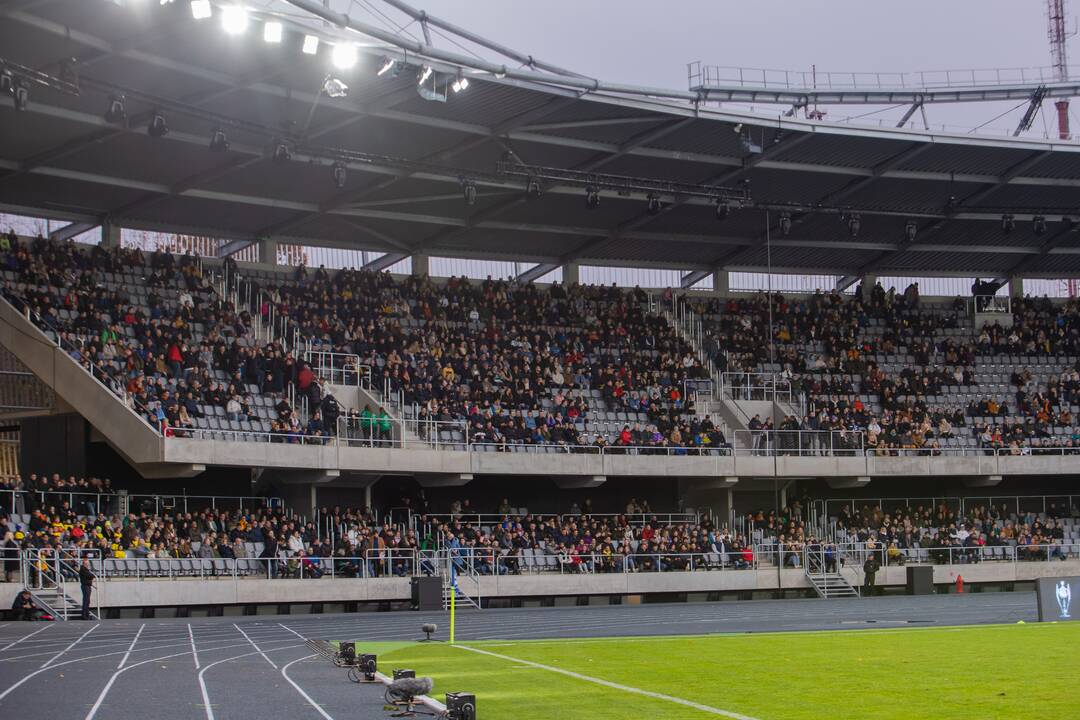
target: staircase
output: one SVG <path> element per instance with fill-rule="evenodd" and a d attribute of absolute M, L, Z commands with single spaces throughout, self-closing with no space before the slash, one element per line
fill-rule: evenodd
<path fill-rule="evenodd" d="M 443 609 L 449 609 L 452 597 L 456 607 L 471 607 L 477 610 L 481 609 L 480 600 L 480 578 L 474 567 L 472 558 L 466 554 L 462 554 L 455 556 L 453 551 L 439 551 L 437 555 L 436 569 L 443 581 Z M 461 567 L 455 568 L 455 558 Z"/>
<path fill-rule="evenodd" d="M 30 592 L 37 605 L 58 620 L 64 621 L 80 618 L 82 614 L 81 599 L 81 589 L 78 582 L 78 566 L 75 561 L 54 556 L 40 555 L 38 550 L 27 550 L 23 552 L 22 573 L 22 583 Z M 91 620 L 100 620 L 100 600 L 95 587 L 94 597 L 98 599 L 98 606 L 91 606 L 90 615 Z"/>
<path fill-rule="evenodd" d="M 858 590 L 848 582 L 841 572 L 828 570 L 824 557 L 824 550 L 812 551 L 806 550 L 804 566 L 806 576 L 819 597 L 826 599 L 860 597 Z M 838 552 L 835 562 L 839 564 L 840 560 Z"/>

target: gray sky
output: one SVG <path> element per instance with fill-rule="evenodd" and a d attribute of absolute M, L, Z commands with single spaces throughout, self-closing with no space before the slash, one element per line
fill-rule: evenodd
<path fill-rule="evenodd" d="M 880 0 L 670 0 L 664 3 L 635 0 L 412 0 L 413 5 L 509 46 L 582 73 L 607 80 L 686 89 L 686 63 L 695 60 L 717 65 L 807 70 L 815 63 L 820 71 L 901 71 L 982 68 L 1040 67 L 1050 65 L 1045 0 L 908 0 L 899 3 Z M 1012 105 L 930 107 L 930 123 L 980 124 Z M 830 117 L 859 114 L 873 108 L 834 108 Z M 990 125 L 994 127 L 1014 127 L 1021 110 Z M 436 36 L 436 45 L 453 47 Z M 1036 129 L 1042 132 L 1042 119 L 1036 120 Z M 357 15 L 364 5 L 355 1 Z"/>

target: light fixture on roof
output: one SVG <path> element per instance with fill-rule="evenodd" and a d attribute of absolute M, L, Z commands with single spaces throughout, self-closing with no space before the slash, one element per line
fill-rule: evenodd
<path fill-rule="evenodd" d="M 779 217 L 779 227 L 781 235 L 785 236 L 789 235 L 792 225 L 792 220 L 789 212 L 782 212 Z"/>
<path fill-rule="evenodd" d="M 1045 217 L 1041 215 L 1037 215 L 1032 218 L 1033 226 L 1033 230 L 1036 235 L 1043 235 L 1046 231 L 1047 227 Z"/>
<path fill-rule="evenodd" d="M 191 0 L 190 6 L 192 15 L 194 19 L 199 20 L 210 18 L 212 15 L 212 8 L 210 0 Z"/>
<path fill-rule="evenodd" d="M 238 35 L 242 34 L 246 31 L 249 19 L 248 14 L 245 8 L 239 5 L 229 5 L 223 8 L 222 15 L 222 26 L 226 33 L 233 35 Z"/>
<path fill-rule="evenodd" d="M 1002 233 L 1007 235 L 1011 233 L 1015 226 L 1015 220 L 1013 214 L 1007 213 L 1002 215 L 1001 222 Z"/>
<path fill-rule="evenodd" d="M 175 1 L 173 0 L 159 0 L 159 4 L 160 6 L 164 6 L 170 4 L 171 4 Z"/>
<path fill-rule="evenodd" d="M 346 186 L 347 180 L 347 168 L 344 162 L 338 161 L 332 165 L 332 175 L 336 189 L 342 189 Z"/>
<path fill-rule="evenodd" d="M 861 218 L 858 213 L 854 213 L 847 219 L 847 226 L 849 235 L 853 238 L 857 237 L 861 228 Z"/>
<path fill-rule="evenodd" d="M 719 197 L 716 201 L 715 215 L 717 220 L 724 220 L 730 215 L 731 207 L 727 200 Z"/>
<path fill-rule="evenodd" d="M 12 91 L 14 102 L 14 107 L 16 111 L 24 111 L 27 109 L 29 96 L 29 89 L 22 79 L 15 79 Z"/>
<path fill-rule="evenodd" d="M 302 46 L 302 51 L 304 54 L 313 55 L 318 52 L 319 44 L 319 38 L 314 35 L 305 35 Z"/>
<path fill-rule="evenodd" d="M 0 93 L 10 93 L 13 91 L 14 83 L 14 79 L 10 69 L 6 67 L 0 68 Z"/>
<path fill-rule="evenodd" d="M 123 124 L 126 122 L 125 99 L 123 95 L 110 95 L 109 107 L 103 117 L 107 122 L 115 124 Z"/>
<path fill-rule="evenodd" d="M 344 82 L 337 78 L 332 76 L 327 76 L 324 82 L 323 89 L 327 96 L 334 99 L 346 97 L 348 92 L 348 87 Z"/>
<path fill-rule="evenodd" d="M 467 206 L 474 206 L 477 198 L 477 189 L 475 184 L 471 181 L 464 180 L 463 183 L 463 197 Z"/>
<path fill-rule="evenodd" d="M 433 72 L 432 66 L 424 65 L 418 75 L 417 80 L 417 85 L 423 85 L 431 76 Z"/>
<path fill-rule="evenodd" d="M 588 186 L 586 189 L 586 207 L 589 209 L 596 209 L 600 203 L 600 198 L 598 190 L 592 186 Z"/>
<path fill-rule="evenodd" d="M 227 152 L 230 146 L 226 133 L 219 127 L 215 129 L 210 142 L 209 149 L 214 152 Z"/>
<path fill-rule="evenodd" d="M 456 93 L 460 92 L 467 89 L 469 85 L 469 81 L 460 70 L 458 74 L 451 86 L 451 89 Z"/>
<path fill-rule="evenodd" d="M 345 42 L 340 42 L 334 45 L 331 58 L 333 66 L 340 70 L 347 70 L 351 68 L 356 64 L 358 56 L 357 47 L 353 43 Z"/>
<path fill-rule="evenodd" d="M 283 38 L 283 26 L 280 22 L 274 21 L 267 21 L 264 23 L 263 34 L 263 38 L 266 43 L 280 43 Z"/>
<path fill-rule="evenodd" d="M 276 163 L 280 164 L 289 161 L 291 158 L 291 152 L 288 146 L 285 142 L 278 140 L 275 145 L 272 156 L 272 160 Z"/>
<path fill-rule="evenodd" d="M 376 75 L 381 76 L 385 74 L 394 68 L 396 62 L 394 59 L 387 56 L 383 56 L 382 62 L 378 71 Z"/>
<path fill-rule="evenodd" d="M 658 215 L 661 210 L 661 204 L 659 196 L 653 193 L 647 194 L 647 213 L 650 215 Z"/>
<path fill-rule="evenodd" d="M 918 227 L 916 222 L 910 219 L 905 225 L 905 237 L 908 242 L 913 242 L 915 239 L 918 231 Z"/>
<path fill-rule="evenodd" d="M 529 177 L 526 186 L 526 193 L 527 197 L 533 199 L 541 197 L 542 193 L 542 187 L 540 181 L 535 177 Z"/>
<path fill-rule="evenodd" d="M 159 111 L 155 111 L 147 127 L 147 131 L 150 136 L 156 138 L 161 138 L 168 134 L 169 130 L 164 115 Z"/>

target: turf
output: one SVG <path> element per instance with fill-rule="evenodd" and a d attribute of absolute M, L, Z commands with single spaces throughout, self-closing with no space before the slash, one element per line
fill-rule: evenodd
<path fill-rule="evenodd" d="M 722 717 L 714 712 L 595 683 L 522 663 L 535 663 L 761 720 L 929 718 L 937 717 L 1070 719 L 1080 717 L 1080 683 L 1075 682 L 1080 623 L 950 627 L 946 628 L 565 640 L 468 642 L 458 644 L 506 656 L 497 658 L 442 643 L 367 643 L 358 638 L 360 651 L 378 653 L 380 670 L 388 674 L 395 668 L 410 668 L 435 680 L 436 698 L 448 691 L 471 691 L 477 695 L 478 717 L 487 720 L 523 717 L 565 720 L 690 719 Z"/>

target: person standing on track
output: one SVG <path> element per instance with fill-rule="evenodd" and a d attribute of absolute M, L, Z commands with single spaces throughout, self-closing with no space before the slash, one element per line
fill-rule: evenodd
<path fill-rule="evenodd" d="M 871 551 L 871 553 L 865 562 L 863 567 L 865 575 L 863 588 L 864 590 L 864 596 L 871 596 L 875 594 L 876 587 L 875 584 L 875 575 L 881 566 L 875 551 Z"/>
<path fill-rule="evenodd" d="M 95 576 L 91 571 L 89 558 L 84 558 L 79 570 L 79 579 L 82 595 L 82 605 L 81 620 L 87 620 L 91 619 L 90 608 L 91 595 Z"/>

